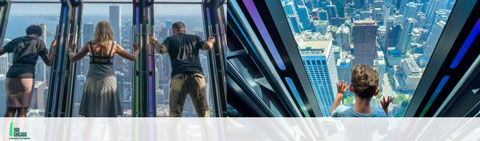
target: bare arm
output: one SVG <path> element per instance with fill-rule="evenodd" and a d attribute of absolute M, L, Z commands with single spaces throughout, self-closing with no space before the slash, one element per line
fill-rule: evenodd
<path fill-rule="evenodd" d="M 203 43 L 205 44 L 202 45 L 202 49 L 205 50 L 209 50 L 213 49 L 213 48 L 215 41 L 215 37 L 209 37 L 209 39 Z"/>
<path fill-rule="evenodd" d="M 56 52 L 54 52 L 57 45 L 57 43 L 56 39 L 54 39 L 51 44 L 50 47 L 50 52 L 49 50 L 48 54 L 45 54 L 41 56 L 42 59 L 47 66 L 51 66 L 53 62 L 53 57 L 55 53 Z"/>
<path fill-rule="evenodd" d="M 115 52 L 119 55 L 124 58 L 132 61 L 136 61 L 137 57 L 138 57 L 139 51 L 138 45 L 134 44 L 133 45 L 135 50 L 133 54 L 128 53 L 124 48 L 119 45 L 115 45 Z"/>
<path fill-rule="evenodd" d="M 158 43 L 160 42 L 155 42 L 153 45 L 157 51 L 159 53 L 164 54 L 168 52 L 168 48 L 163 44 Z"/>
<path fill-rule="evenodd" d="M 87 55 L 89 51 L 87 46 L 89 45 L 87 44 L 85 44 L 80 50 L 80 51 L 75 54 L 73 52 L 76 48 L 77 45 L 75 44 L 70 47 L 69 48 L 69 57 L 71 62 L 76 62 L 80 60 Z"/>
<path fill-rule="evenodd" d="M 157 51 L 159 53 L 163 54 L 167 52 L 168 50 L 168 49 L 165 45 L 158 42 L 157 40 L 158 39 L 152 36 L 150 36 L 150 42 Z"/>
<path fill-rule="evenodd" d="M 349 86 L 348 86 L 346 81 L 345 83 L 342 79 L 342 82 L 337 82 L 337 90 L 338 92 L 335 99 L 331 109 L 331 113 L 330 111 L 331 115 L 335 109 L 341 104 L 341 101 L 343 97 L 343 94 L 348 90 Z"/>
<path fill-rule="evenodd" d="M 45 65 L 50 66 L 51 66 L 51 65 L 53 61 L 53 60 L 54 59 L 50 60 L 49 54 L 45 54 L 47 55 L 42 55 L 41 57 L 43 61 L 45 64 Z M 52 54 L 51 52 L 50 54 Z"/>

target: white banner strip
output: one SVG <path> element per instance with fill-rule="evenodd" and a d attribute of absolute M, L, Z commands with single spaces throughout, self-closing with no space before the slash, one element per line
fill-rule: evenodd
<path fill-rule="evenodd" d="M 159 140 L 215 141 L 232 140 L 246 141 L 267 140 L 286 140 L 290 141 L 317 140 L 428 140 L 480 140 L 480 118 L 474 118 L 1 118 L 0 140 L 41 140 L 54 141 L 77 140 L 81 141 L 88 140 L 138 140 L 142 141 Z"/>

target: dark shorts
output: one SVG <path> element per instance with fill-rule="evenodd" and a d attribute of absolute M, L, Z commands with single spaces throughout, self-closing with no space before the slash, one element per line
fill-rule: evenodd
<path fill-rule="evenodd" d="M 34 76 L 35 70 L 35 65 L 31 64 L 13 64 L 9 69 L 7 73 L 6 77 L 11 78 L 35 78 L 35 74 Z"/>

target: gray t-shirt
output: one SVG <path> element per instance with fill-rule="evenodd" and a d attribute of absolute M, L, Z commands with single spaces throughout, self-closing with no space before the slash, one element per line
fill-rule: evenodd
<path fill-rule="evenodd" d="M 376 107 L 372 108 L 373 112 L 369 114 L 361 114 L 355 111 L 354 110 L 352 107 L 354 105 L 340 105 L 333 111 L 332 116 L 333 117 L 387 117 L 387 116 L 384 111 L 380 108 Z"/>

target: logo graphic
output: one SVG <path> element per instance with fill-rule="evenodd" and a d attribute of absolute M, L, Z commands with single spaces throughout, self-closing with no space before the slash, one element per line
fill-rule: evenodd
<path fill-rule="evenodd" d="M 20 128 L 18 127 L 14 127 L 13 121 L 10 122 L 9 135 L 9 139 L 30 139 L 30 137 L 27 137 L 27 132 L 20 132 Z"/>

